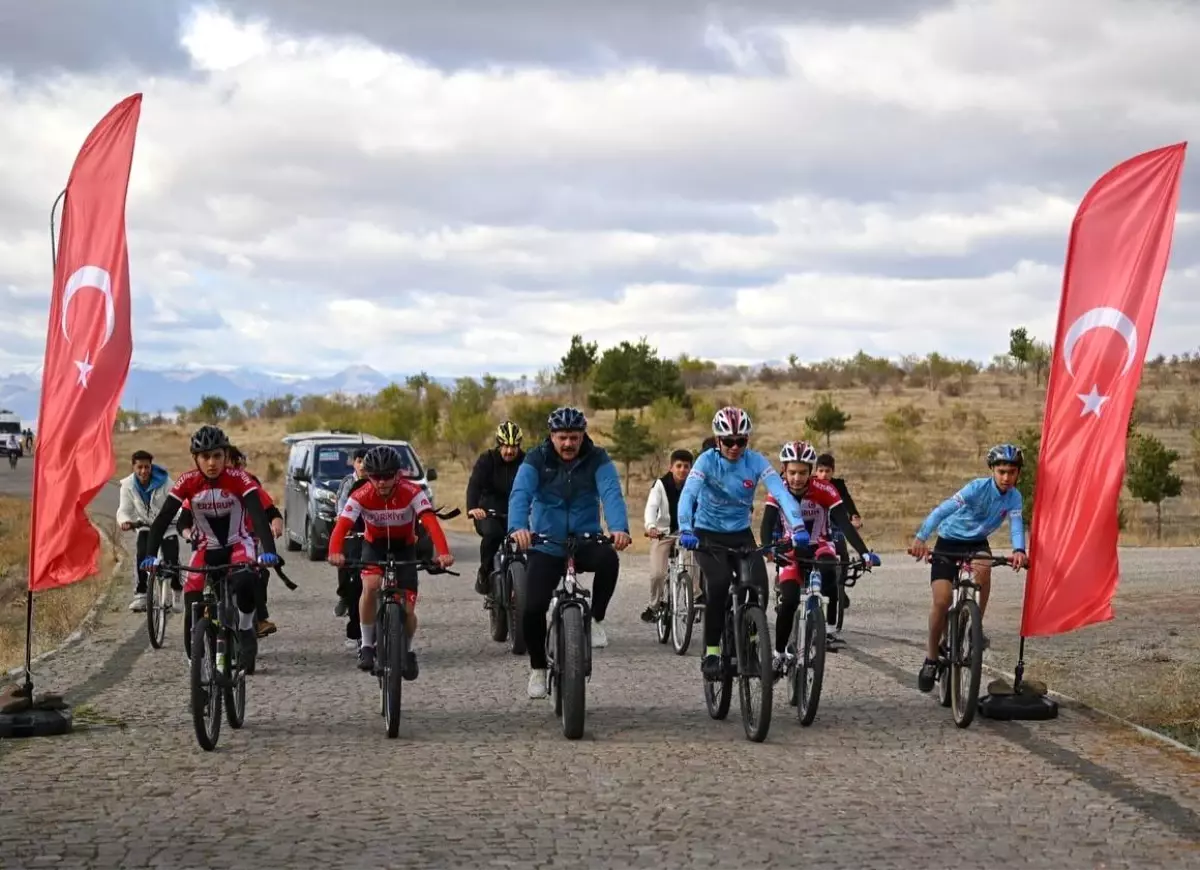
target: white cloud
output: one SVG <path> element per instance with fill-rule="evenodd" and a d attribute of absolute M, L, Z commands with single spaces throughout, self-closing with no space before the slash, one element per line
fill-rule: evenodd
<path fill-rule="evenodd" d="M 639 61 L 592 72 L 483 65 L 447 72 L 357 37 L 283 34 L 267 19 L 237 20 L 204 5 L 185 18 L 178 40 L 193 69 L 147 74 L 130 65 L 40 78 L 0 78 L 0 293 L 14 306 L 1 365 L 38 365 L 48 283 L 47 212 L 87 131 L 115 101 L 135 89 L 146 93 L 129 200 L 137 362 L 161 365 L 195 361 L 302 372 L 364 362 L 388 371 L 531 372 L 558 359 L 574 331 L 605 344 L 646 335 L 666 353 L 733 359 L 940 351 L 984 358 L 1007 347 L 1007 329 L 1022 322 L 1044 338 L 1053 334 L 1066 238 L 1076 205 L 1090 182 L 1125 156 L 1192 136 L 1200 127 L 1200 8 L 1102 0 L 1084 17 L 1064 5 L 964 2 L 903 22 L 760 25 L 735 32 L 714 16 L 702 39 L 733 71 L 667 71 Z M 1200 286 L 1192 245 L 1196 223 L 1183 215 L 1152 349 L 1189 349 L 1200 317 L 1181 292 Z"/>

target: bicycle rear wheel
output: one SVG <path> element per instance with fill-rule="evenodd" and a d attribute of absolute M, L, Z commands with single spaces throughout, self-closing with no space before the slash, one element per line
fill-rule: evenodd
<path fill-rule="evenodd" d="M 741 612 L 742 630 L 747 655 L 739 671 L 739 698 L 744 730 L 748 739 L 754 742 L 762 742 L 766 737 L 770 727 L 773 705 L 774 675 L 770 635 L 766 616 L 761 607 L 752 603 Z M 756 685 L 759 693 L 757 709 L 753 698 Z"/>
<path fill-rule="evenodd" d="M 733 671 L 730 661 L 734 659 L 731 633 L 727 624 L 720 641 L 721 676 L 714 680 L 704 677 L 704 693 L 707 711 L 713 720 L 724 720 L 728 713 L 732 698 Z M 701 658 L 705 656 L 705 648 L 701 646 Z"/>
<path fill-rule="evenodd" d="M 160 573 L 156 573 L 147 585 L 147 628 L 151 645 L 154 649 L 160 649 L 164 645 L 167 616 L 166 606 L 167 597 L 170 593 L 168 580 Z"/>
<path fill-rule="evenodd" d="M 977 603 L 969 598 L 962 602 L 960 609 L 954 617 L 958 622 L 954 645 L 951 649 L 950 684 L 951 708 L 956 725 L 961 728 L 967 728 L 972 722 L 978 707 L 978 697 L 982 671 L 983 639 L 981 616 Z"/>
<path fill-rule="evenodd" d="M 402 686 L 402 676 L 406 645 L 406 636 L 403 610 L 397 602 L 389 601 L 385 606 L 382 638 L 384 645 L 381 655 L 384 672 L 383 678 L 384 714 L 388 738 L 397 738 L 401 716 Z"/>
<path fill-rule="evenodd" d="M 222 711 L 222 695 L 216 682 L 217 669 L 216 658 L 216 628 L 209 618 L 200 618 L 193 626 L 192 655 L 190 675 L 190 695 L 192 716 L 195 733 L 201 748 L 207 751 L 214 751 L 219 737 Z"/>
<path fill-rule="evenodd" d="M 796 701 L 798 719 L 802 726 L 809 726 L 814 721 L 818 708 L 821 694 L 826 653 L 826 626 L 824 616 L 819 605 L 805 611 L 802 617 L 798 614 L 793 632 L 797 661 L 792 671 L 793 689 Z M 804 622 L 803 640 L 800 637 L 801 618 Z"/>
<path fill-rule="evenodd" d="M 561 656 L 558 666 L 558 678 L 555 687 L 560 699 L 556 706 L 561 708 L 563 735 L 571 740 L 579 739 L 583 734 L 586 717 L 586 659 L 588 639 L 586 635 L 582 606 L 568 606 L 561 611 Z"/>
<path fill-rule="evenodd" d="M 245 719 L 246 691 L 242 644 L 237 632 L 225 628 L 225 647 L 233 654 L 227 654 L 223 671 L 226 684 L 223 688 L 223 697 L 226 719 L 232 728 L 239 729 L 243 726 Z"/>

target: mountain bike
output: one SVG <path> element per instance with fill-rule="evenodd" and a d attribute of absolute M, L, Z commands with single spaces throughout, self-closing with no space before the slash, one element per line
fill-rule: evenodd
<path fill-rule="evenodd" d="M 960 728 L 968 728 L 977 712 L 982 669 L 984 635 L 978 599 L 979 587 L 974 578 L 975 562 L 983 562 L 994 567 L 1011 564 L 1011 556 L 995 556 L 986 551 L 964 555 L 943 553 L 935 550 L 926 557 L 926 561 L 937 560 L 955 565 L 956 570 L 946 632 L 940 642 L 937 669 L 938 699 L 943 707 L 951 707 L 955 724 Z"/>
<path fill-rule="evenodd" d="M 380 713 L 384 718 L 388 739 L 397 738 L 401 718 L 402 696 L 402 681 L 415 679 L 415 660 L 412 656 L 406 624 L 407 612 L 406 593 L 417 591 L 416 574 L 401 578 L 400 568 L 409 567 L 431 574 L 460 575 L 426 559 L 401 560 L 390 557 L 382 560 L 361 560 L 344 562 L 345 566 L 352 568 L 377 567 L 383 571 L 377 595 L 375 623 L 376 633 L 376 660 L 374 675 L 378 678 L 380 690 Z"/>
<path fill-rule="evenodd" d="M 779 552 L 792 548 L 790 540 L 755 548 L 747 545 L 732 547 L 714 543 L 702 545 L 696 549 L 727 558 L 733 573 L 725 622 L 720 640 L 720 675 L 715 678 L 704 677 L 704 695 L 710 718 L 721 720 L 727 716 L 731 700 L 733 675 L 739 677 L 739 698 L 745 735 L 753 742 L 762 742 L 768 734 L 772 713 L 774 676 L 770 632 L 764 608 L 764 590 L 754 583 L 751 568 L 753 558 L 768 552 Z M 752 704 L 752 691 L 756 682 L 759 690 L 760 706 L 756 712 Z M 701 644 L 702 658 L 706 652 Z"/>
<path fill-rule="evenodd" d="M 788 685 L 788 704 L 797 708 L 797 715 L 801 725 L 807 727 L 814 721 L 819 705 L 822 688 L 827 647 L 827 629 L 822 593 L 822 567 L 831 567 L 831 560 L 789 556 L 788 560 L 809 569 L 786 650 L 788 654 L 785 675 Z M 871 568 L 860 560 L 855 560 L 843 566 L 837 562 L 840 575 L 857 577 Z M 776 583 L 777 598 L 781 596 L 780 585 Z M 841 581 L 833 593 L 840 594 Z"/>
<path fill-rule="evenodd" d="M 147 592 L 146 611 L 147 629 L 151 645 L 155 649 L 161 649 L 165 642 L 166 627 L 169 617 L 174 610 L 175 594 L 175 586 L 180 580 L 179 564 L 164 561 L 153 574 L 148 575 L 146 588 Z M 143 534 L 149 534 L 150 524 L 141 521 L 131 524 L 139 540 Z M 133 567 L 136 584 L 138 569 L 136 558 Z"/>
<path fill-rule="evenodd" d="M 664 644 L 671 639 L 676 655 L 684 655 L 689 647 L 697 610 L 703 611 L 703 604 L 697 605 L 694 600 L 694 593 L 691 576 L 683 560 L 683 552 L 677 545 L 679 535 L 663 535 L 658 540 L 672 541 L 672 546 L 668 561 L 668 572 L 666 580 L 667 599 L 659 605 L 656 617 L 656 635 L 659 643 Z"/>
<path fill-rule="evenodd" d="M 612 536 L 599 534 L 568 534 L 565 540 L 554 540 L 534 533 L 531 537 L 532 544 L 547 543 L 563 546 L 566 552 L 564 570 L 550 603 L 546 647 L 548 695 L 553 698 L 555 715 L 561 717 L 563 735 L 570 740 L 579 739 L 583 733 L 586 716 L 586 681 L 590 678 L 592 669 L 590 591 L 579 584 L 574 556 L 579 545 L 590 543 L 613 544 Z"/>
<path fill-rule="evenodd" d="M 490 579 L 490 591 L 484 602 L 484 607 L 489 613 L 489 624 L 492 640 L 502 643 L 507 640 L 513 655 L 522 655 L 528 652 L 524 638 L 522 617 L 524 609 L 524 579 L 527 563 L 525 555 L 507 535 L 494 557 Z M 487 508 L 485 516 L 507 522 L 507 514 Z"/>
<path fill-rule="evenodd" d="M 244 562 L 210 566 L 179 566 L 179 571 L 206 575 L 202 599 L 193 604 L 190 681 L 192 719 L 198 742 L 205 751 L 214 751 L 219 737 L 223 705 L 229 726 L 238 730 L 244 725 L 246 697 L 245 676 L 254 669 L 254 654 L 244 649 L 239 628 L 240 611 L 237 606 L 233 578 L 235 571 L 253 570 L 255 566 Z M 281 570 L 284 564 L 282 560 L 272 568 L 289 589 L 298 588 Z"/>

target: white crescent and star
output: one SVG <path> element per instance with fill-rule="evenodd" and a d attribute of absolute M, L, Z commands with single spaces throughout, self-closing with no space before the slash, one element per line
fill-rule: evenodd
<path fill-rule="evenodd" d="M 1063 342 L 1062 354 L 1067 372 L 1074 378 L 1072 355 L 1075 346 L 1086 333 L 1098 328 L 1108 328 L 1114 330 L 1124 339 L 1127 346 L 1126 360 L 1120 376 L 1127 374 L 1135 361 L 1138 342 L 1136 325 L 1126 314 L 1118 309 L 1109 307 L 1098 307 L 1086 311 L 1073 322 L 1067 332 Z M 1084 405 L 1080 416 L 1092 414 L 1100 418 L 1102 406 L 1112 397 L 1100 394 L 1098 385 L 1094 385 L 1088 394 L 1076 394 Z"/>
<path fill-rule="evenodd" d="M 81 289 L 90 288 L 98 290 L 105 296 L 105 334 L 99 350 L 103 349 L 110 339 L 115 327 L 115 309 L 112 291 L 111 275 L 106 269 L 92 265 L 86 265 L 76 270 L 68 279 L 64 287 L 62 301 L 61 330 L 69 345 L 70 337 L 67 330 L 69 307 L 74 295 Z M 74 361 L 78 371 L 78 384 L 86 389 L 88 384 L 87 380 L 94 367 L 90 359 L 90 351 L 86 351 L 83 359 Z"/>

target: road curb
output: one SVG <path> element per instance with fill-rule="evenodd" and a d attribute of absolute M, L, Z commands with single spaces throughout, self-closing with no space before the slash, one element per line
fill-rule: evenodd
<path fill-rule="evenodd" d="M 1200 758 L 1200 751 L 1153 729 L 1143 726 L 1096 706 L 1069 695 L 1047 688 L 1047 695 L 1059 701 L 1063 701 L 1116 723 L 1130 728 L 1142 735 L 1180 750 L 1194 757 Z M 1015 682 L 1015 674 L 985 662 L 982 667 L 992 674 L 1007 680 L 1010 684 Z"/>
<path fill-rule="evenodd" d="M 31 661 L 31 668 L 46 661 L 82 640 L 94 626 L 104 609 L 111 599 L 115 581 L 127 564 L 123 548 L 96 523 L 89 520 L 98 533 L 109 542 L 116 554 L 116 563 L 108 578 L 109 586 L 96 600 L 75 629 L 58 645 L 34 657 Z M 7 678 L 14 678 L 23 675 L 25 671 L 24 664 L 6 671 L 3 675 Z"/>

